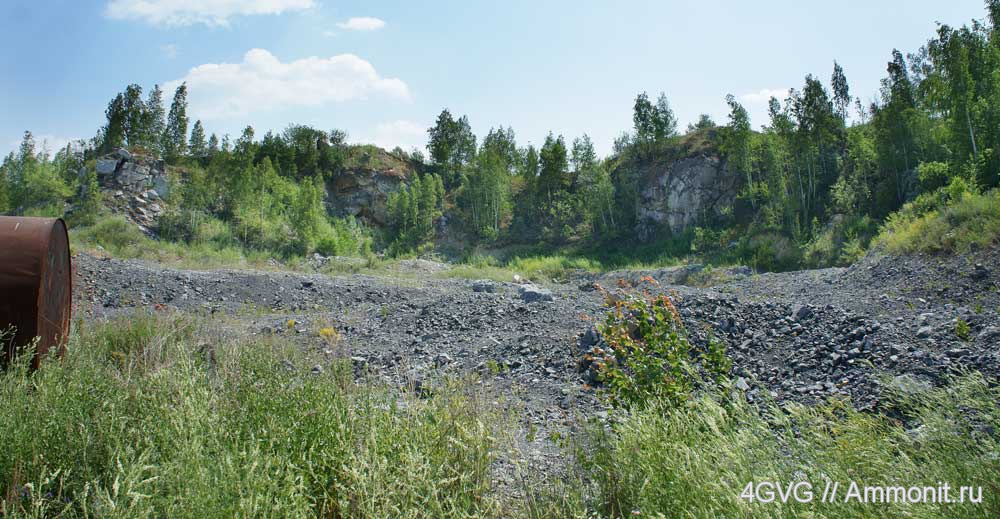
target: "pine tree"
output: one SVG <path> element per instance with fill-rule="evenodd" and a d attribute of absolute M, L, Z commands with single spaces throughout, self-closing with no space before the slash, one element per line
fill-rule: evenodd
<path fill-rule="evenodd" d="M 161 140 L 165 129 L 165 111 L 162 96 L 162 91 L 158 85 L 154 85 L 153 89 L 149 93 L 145 108 L 143 144 L 146 147 L 159 154 L 163 153 Z"/>
<path fill-rule="evenodd" d="M 194 158 L 199 159 L 204 158 L 208 153 L 204 129 L 200 120 L 196 120 L 192 128 L 189 146 L 190 155 Z"/>
<path fill-rule="evenodd" d="M 142 145 L 145 132 L 146 106 L 142 99 L 142 88 L 136 84 L 130 84 L 126 88 L 123 98 L 122 109 L 124 113 L 123 128 L 124 143 L 128 146 Z"/>
<path fill-rule="evenodd" d="M 126 115 L 124 95 L 120 93 L 108 103 L 105 113 L 106 117 L 106 122 L 101 131 L 101 142 L 100 151 L 104 152 L 108 152 L 124 145 L 125 141 L 126 121 L 127 113 Z"/>
<path fill-rule="evenodd" d="M 206 151 L 209 158 L 220 151 L 220 146 L 218 137 L 213 133 L 209 138 Z"/>
<path fill-rule="evenodd" d="M 10 204 L 11 196 L 10 175 L 9 170 L 11 169 L 13 160 L 13 155 L 11 152 L 0 164 L 0 214 L 8 214 L 11 209 Z"/>
<path fill-rule="evenodd" d="M 185 155 L 187 146 L 188 127 L 187 106 L 187 90 L 186 83 L 182 83 L 175 91 L 174 97 L 168 115 L 165 130 L 162 141 L 162 145 L 164 152 L 164 158 L 169 162 L 175 162 Z"/>
<path fill-rule="evenodd" d="M 568 166 L 567 153 L 565 141 L 561 135 L 556 138 L 550 131 L 540 152 L 540 173 L 537 184 L 537 192 L 546 200 L 551 200 L 554 195 L 565 188 L 564 174 Z"/>

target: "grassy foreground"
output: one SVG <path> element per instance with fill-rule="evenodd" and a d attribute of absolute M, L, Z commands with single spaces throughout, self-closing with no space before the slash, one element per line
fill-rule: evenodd
<path fill-rule="evenodd" d="M 615 409 L 611 427 L 595 424 L 565 442 L 567 471 L 541 479 L 530 466 L 517 497 L 493 484 L 492 466 L 510 447 L 511 418 L 467 385 L 453 384 L 423 399 L 385 387 L 356 384 L 347 365 L 310 374 L 311 361 L 300 351 L 277 342 L 204 343 L 188 317 L 142 316 L 126 320 L 78 326 L 66 358 L 32 374 L 19 362 L 0 377 L 0 517 L 46 517 L 670 517 L 811 518 L 824 517 L 995 517 L 1000 515 L 1000 391 L 974 374 L 957 379 L 947 388 L 886 395 L 887 415 L 854 412 L 844 401 L 815 406 L 755 407 L 725 390 L 693 397 L 678 406 L 656 401 L 630 409 Z M 982 485 L 981 504 L 819 504 L 822 485 L 829 479 L 844 485 Z M 748 482 L 809 480 L 817 497 L 813 503 L 751 502 L 740 497 Z"/>
<path fill-rule="evenodd" d="M 350 380 L 349 367 L 312 375 L 307 365 L 292 373 L 281 361 L 297 357 L 277 344 L 196 345 L 193 327 L 182 320 L 149 317 L 91 327 L 74 337 L 66 358 L 32 374 L 19 365 L 0 377 L 0 476 L 3 491 L 0 517 L 470 517 L 495 515 L 498 505 L 491 493 L 489 469 L 496 444 L 492 428 L 501 422 L 476 397 L 457 390 L 425 401 L 401 397 L 387 390 L 357 387 Z"/>

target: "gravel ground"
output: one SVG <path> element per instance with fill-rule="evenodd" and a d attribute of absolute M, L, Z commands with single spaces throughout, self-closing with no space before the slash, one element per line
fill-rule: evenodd
<path fill-rule="evenodd" d="M 947 374 L 968 368 L 1000 376 L 1000 255 L 995 249 L 968 256 L 946 257 L 927 256 L 895 257 L 873 254 L 852 267 L 758 275 L 742 268 L 702 275 L 696 267 L 572 276 L 570 282 L 531 289 L 510 283 L 435 278 L 432 273 L 448 266 L 421 264 L 421 275 L 395 278 L 352 275 L 333 277 L 315 274 L 237 270 L 193 271 L 172 269 L 144 261 L 107 259 L 81 254 L 74 257 L 76 313 L 99 319 L 144 308 L 169 308 L 196 313 L 217 324 L 219 333 L 238 337 L 284 335 L 325 358 L 351 357 L 359 377 L 373 377 L 420 392 L 431 391 L 444 374 L 482 373 L 474 382 L 521 413 L 523 429 L 519 446 L 534 471 L 559 466 L 562 454 L 546 437 L 573 429 L 580 419 L 606 416 L 606 410 L 591 387 L 592 373 L 581 372 L 578 359 L 593 345 L 590 320 L 603 314 L 603 297 L 592 284 L 615 287 L 619 279 L 635 281 L 649 275 L 661 283 L 657 290 L 671 293 L 694 343 L 703 343 L 711 336 L 727 341 L 737 384 L 751 401 L 767 395 L 777 400 L 814 401 L 847 394 L 858 408 L 877 408 L 884 381 L 899 388 L 939 384 Z M 335 348 L 318 336 L 319 328 L 336 328 L 344 338 Z M 968 322 L 971 333 L 963 340 L 956 332 L 956 317 Z M 693 280 L 713 285 L 706 288 L 687 286 Z"/>

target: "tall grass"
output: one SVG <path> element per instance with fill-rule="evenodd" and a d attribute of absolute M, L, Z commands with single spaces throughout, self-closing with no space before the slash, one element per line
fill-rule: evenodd
<path fill-rule="evenodd" d="M 884 414 L 860 412 L 841 400 L 815 406 L 749 405 L 741 395 L 703 394 L 678 405 L 656 400 L 638 408 L 614 410 L 612 420 L 566 439 L 566 465 L 542 477 L 527 458 L 512 460 L 527 472 L 516 498 L 493 485 L 494 472 L 513 422 L 467 384 L 453 384 L 422 398 L 389 387 L 355 385 L 348 364 L 334 363 L 317 375 L 308 368 L 314 362 L 301 348 L 270 341 L 205 342 L 199 325 L 186 317 L 138 314 L 130 319 L 77 327 L 66 357 L 31 373 L 24 357 L 0 375 L 0 517 L 429 517 L 582 517 L 895 518 L 998 517 L 1000 509 L 1000 389 L 976 375 L 966 375 L 945 388 L 883 396 Z M 871 504 L 818 502 L 827 480 L 844 485 L 970 485 L 983 487 L 983 502 L 976 504 Z M 811 482 L 815 495 L 812 503 L 751 502 L 740 497 L 749 482 Z"/>
<path fill-rule="evenodd" d="M 285 358 L 302 365 L 301 354 L 277 344 L 259 343 L 233 344 L 197 343 L 194 325 L 176 318 L 148 316 L 94 326 L 74 336 L 65 360 L 46 362 L 43 369 L 33 373 L 20 361 L 0 378 L 0 516 L 13 517 L 486 517 L 498 514 L 498 504 L 491 491 L 489 470 L 498 444 L 493 428 L 503 422 L 474 397 L 458 389 L 420 400 L 385 389 L 354 386 L 348 368 L 334 366 L 315 376 L 306 368 L 289 371 L 282 362 Z"/>
<path fill-rule="evenodd" d="M 682 407 L 660 405 L 624 414 L 612 430 L 594 428 L 587 448 L 580 451 L 584 481 L 593 485 L 591 507 L 602 517 L 714 517 L 775 518 L 902 517 L 943 518 L 1000 516 L 1000 428 L 1000 391 L 977 376 L 966 376 L 948 388 L 890 397 L 895 412 L 903 421 L 880 414 L 859 412 L 843 401 L 814 406 L 767 407 L 762 411 L 740 399 L 706 395 Z M 982 486 L 982 504 L 862 504 L 843 501 L 850 481 L 861 485 L 937 486 L 942 484 Z M 814 498 L 811 503 L 751 501 L 740 497 L 748 482 L 808 482 L 813 486 Z M 822 503 L 820 498 L 827 480 L 839 482 L 839 503 Z M 957 488 L 949 496 L 958 498 Z"/>

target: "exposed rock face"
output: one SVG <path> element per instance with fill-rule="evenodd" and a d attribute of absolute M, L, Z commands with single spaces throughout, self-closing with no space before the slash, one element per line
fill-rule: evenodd
<path fill-rule="evenodd" d="M 326 185 L 328 207 L 331 214 L 338 216 L 354 216 L 370 224 L 381 226 L 386 223 L 388 195 L 400 188 L 409 173 L 399 169 L 378 170 L 374 169 L 349 169 L 338 172 Z"/>
<path fill-rule="evenodd" d="M 151 229 L 155 228 L 157 219 L 164 211 L 162 198 L 168 195 L 169 185 L 163 160 L 141 155 L 135 155 L 123 149 L 119 149 L 96 160 L 96 169 L 99 183 L 104 188 L 114 193 L 114 201 L 111 206 L 114 211 L 120 213 L 137 224 L 146 234 L 153 234 Z"/>
<path fill-rule="evenodd" d="M 649 174 L 645 175 L 645 182 L 640 184 L 640 192 L 637 210 L 637 233 L 640 239 L 647 239 L 659 228 L 666 226 L 673 232 L 679 232 L 708 216 L 720 213 L 724 208 L 732 206 L 737 192 L 737 176 L 727 172 L 723 160 L 713 155 L 697 155 L 676 160 L 665 167 L 651 167 Z"/>

